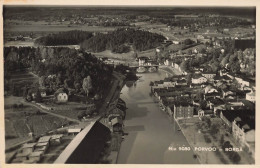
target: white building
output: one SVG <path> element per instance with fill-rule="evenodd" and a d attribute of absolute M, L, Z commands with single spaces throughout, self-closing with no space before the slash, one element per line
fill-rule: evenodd
<path fill-rule="evenodd" d="M 192 77 L 192 83 L 195 84 L 201 84 L 207 82 L 207 78 L 206 78 L 202 76 L 198 77 Z"/>

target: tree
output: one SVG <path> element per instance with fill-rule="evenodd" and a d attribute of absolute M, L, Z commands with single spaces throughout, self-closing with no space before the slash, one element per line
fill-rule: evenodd
<path fill-rule="evenodd" d="M 87 76 L 87 78 L 84 78 L 83 82 L 82 87 L 87 95 L 88 98 L 89 93 L 92 88 L 92 80 L 90 76 Z"/>
<path fill-rule="evenodd" d="M 218 133 L 219 131 L 219 129 L 217 125 L 216 124 L 212 124 L 210 128 L 210 131 L 212 135 L 214 135 Z"/>
<path fill-rule="evenodd" d="M 192 54 L 192 50 L 190 49 L 189 48 L 187 52 L 190 56 Z"/>
<path fill-rule="evenodd" d="M 41 76 L 39 79 L 39 87 L 45 87 L 45 76 Z"/>
<path fill-rule="evenodd" d="M 180 65 L 181 69 L 184 71 L 188 70 L 189 68 L 188 69 L 189 65 L 188 59 L 186 62 L 184 59 Z"/>
<path fill-rule="evenodd" d="M 234 62 L 236 63 L 232 63 L 230 66 L 231 71 L 234 73 L 239 73 L 240 71 L 240 66 L 239 62 Z"/>
<path fill-rule="evenodd" d="M 229 58 L 227 56 L 222 59 L 220 65 L 221 63 L 222 67 L 225 67 L 228 62 Z"/>
<path fill-rule="evenodd" d="M 201 109 L 205 109 L 207 105 L 207 102 L 205 100 L 201 100 L 200 103 L 200 107 Z"/>
<path fill-rule="evenodd" d="M 220 145 L 223 145 L 224 141 L 224 135 L 222 133 L 220 140 Z"/>
<path fill-rule="evenodd" d="M 211 126 L 211 121 L 209 117 L 207 117 L 206 116 L 205 121 L 207 124 L 209 129 Z"/>
<path fill-rule="evenodd" d="M 38 103 L 40 103 L 42 100 L 41 94 L 39 89 L 38 88 L 36 92 L 35 101 Z"/>
<path fill-rule="evenodd" d="M 194 43 L 195 42 L 190 39 L 185 39 L 184 42 L 185 45 L 190 45 Z"/>

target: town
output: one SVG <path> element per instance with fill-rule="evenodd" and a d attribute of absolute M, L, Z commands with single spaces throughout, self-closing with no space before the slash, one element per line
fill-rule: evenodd
<path fill-rule="evenodd" d="M 256 52 L 256 31 L 255 8 L 217 8 L 211 7 L 209 11 L 203 7 L 192 8 L 158 7 L 140 8 L 126 7 L 18 7 L 4 6 L 4 74 L 5 148 L 6 163 L 16 163 L 97 164 L 154 164 L 255 164 L 255 154 Z"/>

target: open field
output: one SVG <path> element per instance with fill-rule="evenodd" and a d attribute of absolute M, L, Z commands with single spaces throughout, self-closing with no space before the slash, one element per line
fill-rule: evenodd
<path fill-rule="evenodd" d="M 121 53 L 123 54 L 117 53 L 113 53 L 109 50 L 104 50 L 106 51 L 95 53 L 93 52 L 91 53 L 97 57 L 106 57 L 112 59 L 110 58 L 114 59 L 127 60 L 131 60 L 135 59 L 134 57 L 134 53 L 135 52 L 131 51 L 127 53 Z"/>
<path fill-rule="evenodd" d="M 23 97 L 7 96 L 5 99 L 5 130 L 6 144 L 6 148 L 8 148 L 20 142 L 30 139 L 31 138 L 27 135 L 31 132 L 33 132 L 35 136 L 38 136 L 46 133 L 47 132 L 58 128 L 69 123 L 68 121 L 54 116 L 37 112 L 40 111 L 36 108 L 32 106 L 24 105 L 21 107 L 13 108 L 13 104 L 21 104 Z"/>

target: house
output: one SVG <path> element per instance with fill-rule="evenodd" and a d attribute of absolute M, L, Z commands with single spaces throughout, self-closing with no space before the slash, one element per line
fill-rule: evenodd
<path fill-rule="evenodd" d="M 82 128 L 68 128 L 68 130 L 67 130 L 69 135 L 76 135 L 81 132 Z"/>
<path fill-rule="evenodd" d="M 32 98 L 35 99 L 36 97 L 36 95 L 38 90 L 35 88 L 32 89 L 28 92 L 31 92 Z M 47 93 L 46 95 L 46 90 L 44 89 L 39 89 L 39 90 L 41 97 L 46 97 Z"/>
<path fill-rule="evenodd" d="M 216 106 L 224 105 L 226 103 L 221 99 L 216 97 L 212 98 L 214 97 L 209 97 L 211 98 L 206 99 L 208 107 L 211 109 L 214 109 L 215 105 Z"/>
<path fill-rule="evenodd" d="M 249 80 L 248 80 L 241 76 L 236 76 L 235 78 L 237 82 L 241 85 L 241 89 L 243 89 L 245 87 L 249 87 L 250 85 L 250 84 Z"/>
<path fill-rule="evenodd" d="M 178 79 L 176 82 L 176 85 L 179 86 L 187 86 L 187 80 L 183 78 L 182 79 Z"/>
<path fill-rule="evenodd" d="M 227 69 L 223 69 L 219 71 L 220 75 L 220 76 L 227 75 L 228 71 Z"/>
<path fill-rule="evenodd" d="M 236 92 L 234 92 L 226 88 L 224 89 L 222 89 L 222 97 L 225 98 L 229 96 L 235 96 L 236 94 Z"/>
<path fill-rule="evenodd" d="M 39 141 L 36 145 L 35 150 L 34 149 L 35 153 L 37 151 L 42 151 L 43 153 L 44 154 L 47 150 L 49 146 L 49 143 L 47 142 L 40 142 L 39 144 Z"/>
<path fill-rule="evenodd" d="M 252 140 L 255 139 L 255 120 L 249 118 L 244 115 L 240 115 L 242 116 L 237 116 L 234 120 L 232 124 L 232 134 L 235 139 L 241 146 L 241 147 L 245 147 L 250 148 L 250 146 L 247 140 Z M 246 138 L 247 136 L 247 139 Z"/>
<path fill-rule="evenodd" d="M 228 83 L 232 81 L 232 80 L 229 76 L 225 75 L 222 75 L 221 78 L 221 80 L 227 82 Z"/>
<path fill-rule="evenodd" d="M 42 136 L 44 137 L 40 137 L 38 141 L 38 143 L 43 143 L 47 142 L 49 146 L 49 144 L 51 136 Z"/>
<path fill-rule="evenodd" d="M 63 103 L 64 103 L 68 101 L 68 94 L 66 90 L 62 88 L 61 88 L 57 90 L 54 95 L 56 100 L 58 101 L 56 102 Z"/>
<path fill-rule="evenodd" d="M 121 118 L 117 117 L 115 118 L 114 118 L 111 120 L 112 132 L 122 132 L 123 131 L 122 126 L 123 128 L 123 120 Z"/>
<path fill-rule="evenodd" d="M 17 163 L 19 159 L 19 161 L 27 160 L 30 153 L 17 153 L 15 156 L 16 159 L 17 157 Z"/>
<path fill-rule="evenodd" d="M 207 82 L 207 78 L 204 77 L 199 75 L 194 75 L 196 76 L 192 77 L 192 83 L 195 84 L 199 84 L 206 83 Z"/>
<path fill-rule="evenodd" d="M 61 134 L 54 134 L 56 135 L 52 135 L 50 141 L 50 145 L 57 145 L 61 144 L 63 135 Z"/>
<path fill-rule="evenodd" d="M 248 92 L 250 93 L 246 93 L 246 100 L 253 102 L 255 102 L 255 92 Z"/>
<path fill-rule="evenodd" d="M 210 72 L 203 72 L 202 75 L 203 76 L 209 80 L 212 80 L 216 75 L 216 73 Z"/>

